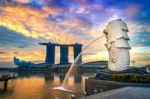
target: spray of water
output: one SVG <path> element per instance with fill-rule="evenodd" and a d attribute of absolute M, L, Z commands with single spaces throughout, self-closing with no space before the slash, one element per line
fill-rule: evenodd
<path fill-rule="evenodd" d="M 105 36 L 106 35 L 101 36 L 93 40 L 86 45 L 78 55 L 75 60 L 74 62 L 70 67 L 69 71 L 68 71 L 62 84 L 61 87 L 58 87 L 52 88 L 57 90 L 70 91 L 66 89 L 68 89 L 67 86 L 68 78 L 74 74 L 76 72 L 72 70 L 74 70 L 74 69 L 77 65 L 77 63 L 79 59 L 83 53 L 91 44 L 95 42 L 101 38 Z"/>

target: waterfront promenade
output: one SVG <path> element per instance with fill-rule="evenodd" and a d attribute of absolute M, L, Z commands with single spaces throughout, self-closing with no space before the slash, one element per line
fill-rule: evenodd
<path fill-rule="evenodd" d="M 81 99 L 150 99 L 150 88 L 142 87 L 124 87 L 122 88 L 116 89 L 104 92 L 89 96 L 85 97 L 78 98 Z"/>

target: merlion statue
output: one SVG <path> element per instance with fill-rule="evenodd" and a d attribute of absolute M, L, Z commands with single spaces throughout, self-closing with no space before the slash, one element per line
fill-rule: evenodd
<path fill-rule="evenodd" d="M 128 31 L 128 29 L 126 23 L 120 19 L 116 19 L 118 20 L 114 20 L 110 22 L 109 23 L 104 31 L 103 31 L 106 36 L 107 42 L 105 45 L 108 51 L 109 55 L 108 69 L 111 71 L 121 71 L 125 70 L 129 68 L 130 60 L 130 55 L 129 50 L 131 49 L 128 43 L 129 38 L 127 33 Z"/>

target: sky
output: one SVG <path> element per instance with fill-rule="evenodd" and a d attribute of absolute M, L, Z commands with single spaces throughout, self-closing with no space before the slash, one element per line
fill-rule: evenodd
<path fill-rule="evenodd" d="M 13 63 L 13 57 L 15 56 L 20 59 L 33 62 L 38 63 L 44 62 L 45 58 L 45 50 L 46 52 L 45 46 L 38 45 L 38 43 L 43 42 L 51 42 L 63 44 L 67 44 L 80 43 L 85 46 L 91 41 L 103 35 L 103 29 L 105 28 L 109 21 L 116 19 L 121 19 L 126 22 L 129 29 L 128 36 L 129 34 L 130 39 L 129 43 L 132 49 L 130 50 L 131 56 L 131 61 L 135 61 L 135 66 L 143 66 L 147 64 L 150 59 L 150 7 L 149 9 L 150 4 L 150 0 L 0 0 L 0 67 L 16 67 Z M 104 60 L 108 60 L 108 53 L 104 45 L 106 41 L 106 38 L 101 38 L 92 44 L 83 54 L 83 62 L 96 61 Z M 73 52 L 72 48 L 69 48 L 69 54 L 70 62 L 73 62 Z M 59 63 L 59 46 L 56 49 L 56 63 Z"/>

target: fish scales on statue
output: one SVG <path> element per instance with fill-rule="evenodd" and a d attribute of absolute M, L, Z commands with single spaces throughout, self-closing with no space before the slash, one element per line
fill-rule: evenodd
<path fill-rule="evenodd" d="M 121 71 L 125 70 L 129 68 L 130 60 L 130 55 L 129 51 L 131 48 L 128 43 L 129 39 L 130 40 L 128 36 L 127 32 L 129 32 L 128 28 L 125 22 L 120 19 L 116 19 L 118 20 L 114 20 L 110 22 L 109 22 L 106 28 L 103 32 L 106 36 L 107 42 L 105 45 L 108 51 L 109 55 L 108 69 L 111 71 Z"/>

